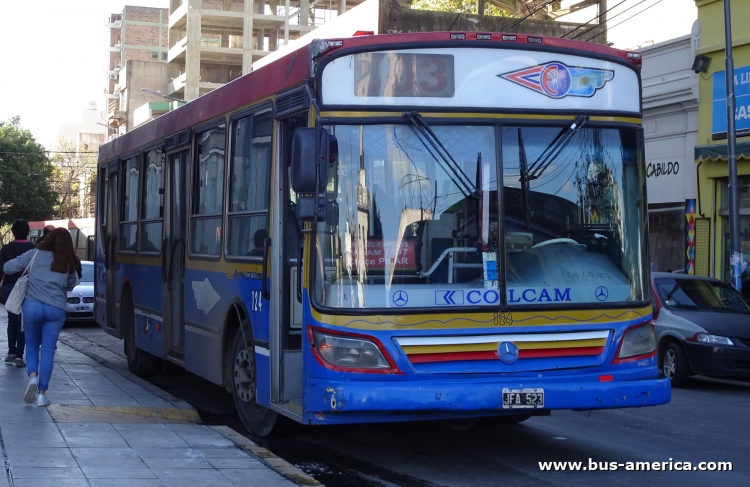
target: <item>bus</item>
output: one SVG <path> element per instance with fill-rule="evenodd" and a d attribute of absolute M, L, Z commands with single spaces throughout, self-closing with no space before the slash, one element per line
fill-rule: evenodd
<path fill-rule="evenodd" d="M 71 219 L 36 221 L 29 222 L 30 231 L 29 236 L 30 241 L 36 243 L 43 233 L 45 227 L 51 225 L 55 227 L 60 227 L 68 229 L 71 235 L 75 252 L 79 259 L 89 261 L 93 261 L 94 246 L 93 245 L 95 222 L 95 218 L 75 218 Z"/>
<path fill-rule="evenodd" d="M 123 339 L 130 371 L 147 376 L 170 362 L 231 391 L 241 422 L 255 435 L 272 435 L 285 417 L 309 425 L 435 420 L 460 424 L 486 417 L 512 423 L 560 409 L 586 410 L 660 405 L 671 400 L 669 380 L 659 378 L 649 283 L 646 189 L 639 54 L 586 43 L 518 34 L 436 32 L 319 39 L 102 146 L 99 152 L 95 250 L 97 321 L 108 333 Z"/>

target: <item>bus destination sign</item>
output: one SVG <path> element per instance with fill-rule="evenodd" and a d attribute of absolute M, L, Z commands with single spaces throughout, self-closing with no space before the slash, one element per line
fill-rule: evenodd
<path fill-rule="evenodd" d="M 358 54 L 354 56 L 354 92 L 357 97 L 438 97 L 449 98 L 454 96 L 455 91 L 454 68 L 454 56 L 449 54 L 380 52 Z"/>

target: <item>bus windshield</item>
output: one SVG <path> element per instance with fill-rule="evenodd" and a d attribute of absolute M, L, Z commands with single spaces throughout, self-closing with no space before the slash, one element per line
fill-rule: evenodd
<path fill-rule="evenodd" d="M 398 124 L 366 125 L 334 125 L 326 128 L 336 138 L 338 151 L 329 164 L 327 175 L 327 218 L 317 224 L 313 277 L 315 303 L 327 308 L 406 308 L 523 306 L 590 305 L 643 301 L 645 249 L 645 177 L 641 161 L 642 148 L 635 130 L 590 127 L 579 117 L 574 124 L 546 127 L 475 125 L 427 125 L 422 118 Z"/>

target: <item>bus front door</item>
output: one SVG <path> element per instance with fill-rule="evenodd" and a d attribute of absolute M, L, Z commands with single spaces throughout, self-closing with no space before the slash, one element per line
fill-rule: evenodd
<path fill-rule="evenodd" d="M 163 309 L 163 317 L 165 329 L 165 355 L 178 362 L 184 363 L 184 274 L 186 227 L 186 171 L 188 156 L 188 150 L 168 155 L 167 180 L 167 188 L 165 202 L 165 234 L 162 253 Z"/>

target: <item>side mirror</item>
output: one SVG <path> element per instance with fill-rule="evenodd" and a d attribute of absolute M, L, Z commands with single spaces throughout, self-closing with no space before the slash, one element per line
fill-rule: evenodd
<path fill-rule="evenodd" d="M 329 137 L 327 131 L 321 128 L 299 128 L 295 131 L 292 143 L 291 162 L 291 179 L 292 189 L 299 194 L 313 194 L 317 195 L 325 191 L 327 165 L 329 158 Z M 316 168 L 319 173 L 316 186 Z"/>

